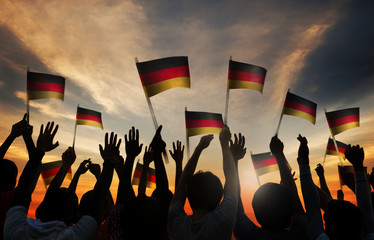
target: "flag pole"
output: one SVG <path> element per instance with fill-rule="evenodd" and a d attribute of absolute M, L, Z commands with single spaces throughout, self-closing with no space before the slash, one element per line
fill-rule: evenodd
<path fill-rule="evenodd" d="M 224 124 L 228 125 L 227 124 L 228 112 L 229 101 L 229 97 L 230 89 L 229 90 L 228 81 L 229 81 L 227 78 L 227 85 L 226 98 L 225 111 L 224 120 Z M 230 56 L 230 61 L 232 60 L 232 56 Z"/>
<path fill-rule="evenodd" d="M 187 154 L 187 160 L 191 159 L 190 158 L 190 147 L 189 144 L 190 146 L 189 142 L 189 138 L 187 134 L 187 127 L 186 130 L 186 140 Z M 187 111 L 187 107 L 185 107 L 185 115 Z"/>
<path fill-rule="evenodd" d="M 72 147 L 74 150 L 75 145 L 76 135 L 77 125 L 75 120 L 75 126 L 74 130 L 73 141 Z M 78 110 L 79 105 L 78 103 L 77 108 Z"/>
<path fill-rule="evenodd" d="M 331 130 L 331 127 L 330 130 L 331 134 L 334 144 L 338 157 L 340 165 L 343 166 L 343 162 L 341 158 L 337 143 L 333 133 Z M 326 113 L 327 113 L 326 109 L 324 109 L 326 118 L 327 119 Z"/>
<path fill-rule="evenodd" d="M 324 158 L 322 166 L 324 167 L 325 162 L 326 158 L 326 153 L 325 151 Z"/>
<path fill-rule="evenodd" d="M 146 91 L 144 91 L 147 102 L 151 115 L 154 124 L 155 130 L 157 130 L 159 126 L 158 125 L 156 118 L 151 101 L 150 100 L 146 93 Z M 168 157 L 166 152 L 167 151 L 163 152 L 164 159 L 166 163 L 169 163 Z M 137 65 L 139 62 L 137 57 L 135 57 L 135 61 Z"/>
<path fill-rule="evenodd" d="M 260 180 L 258 175 L 256 171 L 257 170 L 253 170 L 255 171 L 256 178 L 258 183 L 259 188 L 261 184 L 260 185 Z M 253 164 L 253 161 L 252 154 L 253 156 L 252 151 L 250 151 L 252 162 Z"/>
<path fill-rule="evenodd" d="M 284 106 L 283 104 L 282 111 L 278 124 L 277 129 L 275 135 L 276 136 L 277 136 L 279 131 L 280 127 L 283 117 L 283 110 Z M 290 87 L 287 92 L 288 93 L 289 91 L 290 93 Z M 286 95 L 287 98 L 287 93 Z"/>
<path fill-rule="evenodd" d="M 27 118 L 26 120 L 28 124 L 29 122 L 29 114 L 30 110 L 29 105 L 29 95 L 27 87 L 26 85 L 26 107 Z M 27 76 L 28 74 L 28 73 L 30 69 L 30 67 L 27 67 Z M 29 83 L 25 84 L 27 85 Z"/>

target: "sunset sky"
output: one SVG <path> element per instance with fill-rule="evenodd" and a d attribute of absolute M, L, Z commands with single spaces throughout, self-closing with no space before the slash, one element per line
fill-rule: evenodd
<path fill-rule="evenodd" d="M 42 1 L 20 1 L 0 0 L 0 111 L 2 118 L 0 129 L 0 142 L 4 141 L 14 123 L 21 120 L 26 108 L 26 72 L 28 67 L 33 71 L 60 75 L 66 78 L 65 101 L 54 99 L 30 101 L 30 122 L 34 127 L 35 141 L 41 124 L 51 120 L 61 125 L 55 139 L 61 143 L 59 147 L 45 156 L 43 162 L 59 160 L 66 148 L 72 144 L 77 105 L 102 112 L 104 130 L 88 126 L 78 126 L 75 149 L 78 158 L 73 166 L 74 173 L 82 160 L 90 158 L 97 163 L 102 163 L 97 144 L 103 143 L 105 132 L 114 131 L 123 137 L 133 125 L 139 129 L 141 141 L 148 146 L 154 133 L 154 127 L 136 67 L 134 58 L 144 61 L 172 56 L 188 56 L 191 79 L 191 88 L 174 88 L 150 98 L 158 121 L 163 127 L 162 134 L 169 150 L 173 142 L 179 140 L 186 144 L 184 113 L 185 106 L 192 111 L 224 112 L 229 59 L 261 66 L 268 70 L 263 93 L 251 90 L 231 90 L 228 121 L 232 133 L 240 132 L 246 136 L 247 155 L 240 161 L 239 172 L 246 211 L 252 211 L 251 199 L 258 186 L 249 152 L 258 153 L 269 151 L 269 142 L 275 132 L 287 90 L 317 103 L 317 120 L 315 125 L 303 119 L 285 115 L 278 136 L 285 144 L 285 153 L 292 168 L 299 174 L 296 160 L 298 145 L 296 138 L 299 133 L 306 136 L 309 140 L 311 169 L 323 160 L 327 141 L 330 134 L 324 112 L 360 106 L 360 127 L 349 130 L 336 136 L 337 140 L 347 143 L 363 145 L 366 157 L 365 163 L 370 173 L 374 163 L 374 33 L 374 1 L 197 1 L 124 1 L 120 0 Z M 224 181 L 218 135 L 202 155 L 197 168 L 212 171 Z M 327 156 L 325 167 L 327 182 L 334 198 L 339 187 L 337 167 L 338 159 L 334 156 Z M 21 172 L 27 160 L 26 150 L 22 139 L 17 139 L 5 157 L 14 160 Z M 81 177 L 77 191 L 79 197 L 94 186 L 94 177 L 88 173 Z M 174 191 L 175 164 L 169 155 L 170 163 L 166 165 L 170 187 Z M 32 208 L 38 205 L 45 192 L 43 181 L 39 179 Z M 279 172 L 274 172 L 260 177 L 261 182 L 279 182 Z M 345 185 L 343 189 L 347 199 L 355 201 L 352 192 Z M 200 138 L 196 136 L 190 138 L 191 153 Z M 119 178 L 115 176 L 111 189 L 115 196 Z M 318 177 L 313 170 L 313 178 L 318 184 Z M 120 151 L 125 154 L 123 146 Z"/>

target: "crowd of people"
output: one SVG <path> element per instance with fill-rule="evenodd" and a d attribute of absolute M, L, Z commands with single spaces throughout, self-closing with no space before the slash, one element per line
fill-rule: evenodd
<path fill-rule="evenodd" d="M 374 239 L 374 217 L 369 183 L 374 183 L 374 173 L 368 177 L 363 168 L 364 150 L 358 146 L 348 146 L 344 154 L 355 170 L 357 206 L 343 199 L 342 192 L 338 192 L 338 199 L 333 199 L 327 185 L 324 175 L 323 167 L 319 164 L 316 169 L 320 182 L 320 188 L 313 183 L 309 162 L 308 140 L 299 134 L 298 139 L 300 143 L 297 161 L 299 165 L 301 187 L 305 209 L 300 200 L 294 177 L 289 168 L 283 151 L 284 145 L 276 135 L 271 139 L 270 149 L 277 161 L 281 179 L 280 183 L 267 183 L 260 186 L 254 194 L 252 205 L 259 227 L 245 214 L 241 194 L 241 184 L 238 174 L 238 162 L 246 155 L 245 138 L 241 133 L 232 135 L 228 126 L 224 125 L 219 135 L 219 139 L 222 151 L 222 163 L 225 180 L 224 186 L 218 177 L 211 172 L 196 171 L 196 167 L 202 152 L 209 147 L 214 135 L 203 136 L 183 169 L 184 146 L 178 141 L 173 144 L 173 149 L 170 153 L 176 163 L 175 193 L 170 192 L 167 174 L 162 158 L 166 145 L 161 136 L 162 125 L 158 128 L 150 144 L 145 149 L 143 160 L 143 170 L 141 175 L 137 195 L 134 191 L 131 180 L 135 158 L 141 153 L 143 146 L 139 141 L 139 131 L 132 127 L 125 136 L 125 157 L 120 155 L 121 140 L 113 132 L 105 135 L 104 144 L 99 146 L 101 156 L 103 160 L 102 169 L 100 165 L 84 160 L 79 166 L 68 188 L 61 187 L 65 177 L 76 158 L 74 148 L 70 147 L 62 154 L 62 166 L 48 188 L 44 197 L 35 214 L 36 218 L 27 218 L 32 195 L 41 171 L 43 155 L 59 146 L 54 139 L 59 127 L 52 122 L 48 122 L 45 127 L 41 125 L 39 135 L 35 144 L 32 138 L 33 127 L 28 124 L 26 114 L 21 121 L 13 125 L 11 132 L 0 147 L 0 217 L 1 239 L 173 239 L 177 240 L 208 239 L 232 239 L 233 233 L 237 240 L 248 239 Z M 20 176 L 17 183 L 18 169 L 13 161 L 3 158 L 14 140 L 19 136 L 23 137 L 28 153 L 29 159 Z M 97 179 L 94 189 L 86 192 L 79 201 L 75 192 L 80 176 L 89 170 Z M 147 170 L 151 162 L 154 162 L 156 174 L 156 188 L 150 197 L 146 195 Z M 119 176 L 117 198 L 115 202 L 109 190 L 114 172 Z M 187 215 L 184 209 L 186 198 L 189 202 L 192 210 L 192 215 Z M 324 214 L 322 219 L 321 208 Z"/>

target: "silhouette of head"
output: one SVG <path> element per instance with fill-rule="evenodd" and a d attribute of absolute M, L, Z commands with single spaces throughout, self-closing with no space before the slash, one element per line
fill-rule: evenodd
<path fill-rule="evenodd" d="M 221 200 L 223 193 L 223 188 L 219 178 L 210 172 L 202 172 L 200 171 L 192 176 L 192 177 L 188 184 L 187 189 L 187 194 L 188 200 L 192 209 L 192 210 L 201 209 L 208 211 L 213 211 L 219 204 Z"/>
<path fill-rule="evenodd" d="M 255 193 L 252 202 L 253 209 L 257 220 L 263 228 L 266 228 L 270 230 L 281 230 L 287 228 L 291 222 L 294 205 L 291 192 L 288 187 L 279 184 L 273 183 L 268 183 L 261 186 Z"/>
<path fill-rule="evenodd" d="M 120 224 L 122 232 L 123 239 L 144 239 L 148 240 L 155 239 L 160 239 L 160 236 L 164 229 L 161 219 L 161 214 L 160 209 L 157 203 L 157 200 L 146 196 L 141 196 L 130 200 L 124 204 L 120 217 Z"/>
<path fill-rule="evenodd" d="M 66 188 L 60 188 L 48 190 L 42 202 L 39 206 L 36 211 L 36 217 L 40 219 L 43 222 L 58 220 L 63 222 L 67 225 L 70 226 L 74 224 L 77 218 L 78 208 L 78 199 L 76 195 L 73 191 Z"/>
<path fill-rule="evenodd" d="M 325 226 L 325 231 L 331 240 L 340 239 L 338 240 L 353 239 L 358 239 L 362 233 L 363 218 L 360 210 L 358 207 L 347 201 L 341 200 L 329 200 L 326 210 L 324 214 Z"/>
<path fill-rule="evenodd" d="M 80 217 L 84 216 L 89 214 L 91 207 L 92 209 L 92 204 L 96 204 L 93 201 L 94 194 L 94 190 L 90 190 L 84 194 L 83 195 L 80 201 L 79 208 L 79 213 Z M 105 202 L 105 206 L 101 216 L 101 222 L 108 218 L 111 213 L 113 205 L 114 205 L 113 200 L 110 195 L 110 193 L 109 193 L 106 198 Z"/>
<path fill-rule="evenodd" d="M 16 184 L 17 175 L 18 173 L 18 169 L 14 162 L 11 161 L 6 159 L 2 159 L 1 161 L 0 159 L 0 192 L 8 191 L 13 190 Z"/>

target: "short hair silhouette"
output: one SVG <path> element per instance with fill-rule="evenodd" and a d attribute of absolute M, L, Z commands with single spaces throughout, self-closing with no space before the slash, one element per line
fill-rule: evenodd
<path fill-rule="evenodd" d="M 199 171 L 191 177 L 187 187 L 187 197 L 189 202 L 192 209 L 203 209 L 209 211 L 213 211 L 219 204 L 222 198 L 223 194 L 223 188 L 221 182 L 217 176 L 210 172 L 205 172 Z"/>
<path fill-rule="evenodd" d="M 90 190 L 85 193 L 82 196 L 80 200 L 79 207 L 79 217 L 81 217 L 85 215 L 90 215 L 91 211 L 92 213 L 92 208 L 93 204 L 96 204 L 93 202 L 94 194 L 94 190 Z M 101 222 L 102 222 L 109 217 L 112 211 L 114 204 L 111 197 L 109 192 L 105 200 L 105 207 L 103 210 L 101 217 Z"/>
<path fill-rule="evenodd" d="M 18 169 L 14 162 L 6 159 L 2 159 L 1 161 L 0 159 L 0 192 L 9 191 L 14 189 L 16 184 L 17 179 Z"/>
<path fill-rule="evenodd" d="M 325 213 L 324 212 L 325 230 L 326 234 L 332 239 L 348 239 L 346 240 L 360 239 L 363 229 L 363 217 L 361 212 L 359 208 L 350 202 L 343 200 L 330 200 L 328 203 Z"/>
<path fill-rule="evenodd" d="M 66 225 L 70 226 L 74 224 L 77 220 L 78 206 L 78 199 L 76 194 L 72 190 L 65 188 L 58 188 L 54 189 L 48 190 L 42 202 L 37 209 L 35 214 L 37 218 L 38 218 L 43 222 L 57 220 L 64 222 Z"/>
<path fill-rule="evenodd" d="M 287 228 L 291 223 L 294 204 L 291 192 L 289 188 L 280 184 L 274 183 L 266 183 L 259 188 L 255 193 L 252 201 L 252 205 L 257 220 L 262 227 L 272 230 L 281 230 Z"/>

